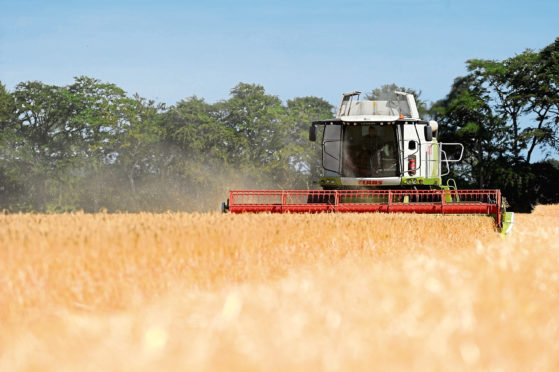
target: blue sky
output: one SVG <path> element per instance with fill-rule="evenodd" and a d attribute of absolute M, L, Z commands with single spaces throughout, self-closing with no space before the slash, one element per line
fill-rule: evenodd
<path fill-rule="evenodd" d="M 342 92 L 356 90 L 366 91 L 392 82 L 422 91 L 422 97 L 430 101 L 444 98 L 454 78 L 465 73 L 465 60 L 472 58 L 504 59 L 529 48 L 537 50 L 551 43 L 559 34 L 559 1 L 491 1 L 411 0 L 329 1 L 195 1 L 70 1 L 0 1 L 0 81 L 11 90 L 21 81 L 38 80 L 51 84 L 64 85 L 71 83 L 74 76 L 86 75 L 117 84 L 128 92 L 169 104 L 195 94 L 211 102 L 227 98 L 230 89 L 239 82 L 262 84 L 268 92 L 285 100 L 293 97 L 313 95 L 337 104 Z"/>

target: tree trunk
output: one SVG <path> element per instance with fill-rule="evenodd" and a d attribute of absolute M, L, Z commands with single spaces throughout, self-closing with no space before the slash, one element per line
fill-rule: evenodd
<path fill-rule="evenodd" d="M 530 162 L 532 153 L 536 146 L 538 142 L 538 140 L 536 136 L 534 136 L 532 140 L 532 142 L 528 151 L 526 160 L 529 165 Z M 542 128 L 541 127 L 541 121 L 539 125 L 538 124 L 538 129 Z"/>
<path fill-rule="evenodd" d="M 517 160 L 519 156 L 518 143 L 518 119 L 517 114 L 518 113 L 515 112 L 511 113 L 511 117 L 513 125 L 513 152 L 515 162 Z"/>
<path fill-rule="evenodd" d="M 483 156 L 483 152 L 482 141 L 480 138 L 478 141 L 478 154 L 479 174 L 479 186 L 482 190 L 484 187 L 484 175 Z"/>
<path fill-rule="evenodd" d="M 538 143 L 539 142 L 537 137 L 535 135 L 532 139 L 532 142 L 528 151 L 526 161 L 527 159 L 527 163 L 530 163 L 532 153 Z M 546 109 L 542 115 L 541 110 L 538 116 L 538 125 L 537 129 L 540 130 L 542 126 L 549 109 Z"/>
<path fill-rule="evenodd" d="M 136 190 L 134 178 L 135 163 L 134 165 L 128 174 L 129 184 L 130 184 L 130 188 L 132 195 L 134 195 L 136 194 Z"/>

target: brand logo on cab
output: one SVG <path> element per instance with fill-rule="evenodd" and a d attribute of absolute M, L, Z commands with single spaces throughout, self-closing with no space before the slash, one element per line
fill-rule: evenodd
<path fill-rule="evenodd" d="M 381 180 L 358 180 L 358 185 L 380 185 L 384 182 Z"/>

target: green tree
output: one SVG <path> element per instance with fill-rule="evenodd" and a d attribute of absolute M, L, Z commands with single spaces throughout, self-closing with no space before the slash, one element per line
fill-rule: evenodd
<path fill-rule="evenodd" d="M 126 96 L 126 92 L 114 84 L 101 82 L 100 80 L 84 76 L 75 77 L 75 82 L 66 88 L 73 108 L 69 126 L 71 130 L 71 146 L 67 150 L 73 152 L 76 156 L 67 175 L 65 186 L 66 199 L 74 196 L 74 204 L 78 207 L 90 211 L 97 211 L 101 208 L 111 208 L 122 194 L 110 186 L 115 178 L 120 176 L 120 172 L 111 172 L 117 158 L 123 150 L 121 146 L 121 138 L 130 128 L 130 119 L 136 116 L 129 113 L 133 107 L 134 102 Z"/>
<path fill-rule="evenodd" d="M 167 195 L 161 188 L 165 183 L 166 168 L 169 164 L 169 153 L 165 149 L 163 138 L 164 129 L 161 124 L 162 114 L 165 110 L 165 104 L 157 104 L 152 100 L 145 99 L 136 94 L 131 99 L 127 99 L 124 107 L 123 116 L 124 126 L 122 132 L 115 138 L 114 159 L 104 166 L 112 171 L 111 174 L 117 174 L 116 180 L 125 176 L 128 187 L 121 187 L 125 182 L 112 182 L 112 186 L 120 200 L 114 205 L 131 211 L 150 210 L 159 210 L 166 209 L 173 205 L 172 201 L 168 200 Z"/>
<path fill-rule="evenodd" d="M 56 199 L 64 170 L 76 155 L 70 148 L 72 141 L 72 128 L 70 120 L 74 108 L 67 90 L 53 85 L 47 85 L 37 81 L 18 84 L 13 94 L 16 109 L 15 113 L 17 120 L 13 128 L 14 132 L 13 142 L 11 148 L 11 158 L 20 170 L 25 188 L 22 192 L 28 205 L 24 208 L 40 211 L 46 211 L 53 207 L 50 202 Z"/>
<path fill-rule="evenodd" d="M 143 151 L 145 158 L 150 158 L 145 143 L 153 140 L 153 136 L 148 140 L 143 137 L 153 103 L 146 103 L 138 97 L 128 98 L 123 90 L 114 85 L 86 77 L 77 77 L 72 85 L 62 87 L 35 82 L 19 83 L 12 95 L 12 112 L 2 106 L 1 114 L 11 117 L 10 121 L 2 120 L 2 155 L 3 165 L 8 164 L 11 176 L 21 186 L 17 193 L 20 197 L 15 210 L 60 211 L 80 209 L 95 211 L 102 207 L 126 208 L 133 205 L 135 191 L 134 186 L 136 168 L 126 163 L 127 159 L 137 159 Z M 128 175 L 127 179 L 132 183 L 132 187 L 124 193 L 120 185 L 122 174 Z M 3 93 L 1 102 L 6 101 Z"/>
<path fill-rule="evenodd" d="M 231 98 L 220 104 L 221 117 L 220 121 L 225 126 L 231 142 L 228 146 L 228 158 L 233 166 L 238 166 L 242 173 L 250 174 L 252 179 L 259 185 L 277 187 L 283 183 L 279 170 L 287 165 L 281 163 L 280 154 L 286 135 L 285 118 L 285 109 L 278 97 L 266 94 L 262 85 L 240 83 L 231 90 Z"/>
<path fill-rule="evenodd" d="M 468 61 L 468 69 L 472 72 L 471 76 L 478 80 L 478 83 L 487 87 L 489 94 L 488 96 L 493 104 L 494 110 L 505 120 L 510 121 L 509 139 L 511 143 L 510 151 L 515 162 L 520 161 L 520 151 L 527 146 L 520 136 L 520 118 L 524 111 L 527 103 L 527 96 L 522 94 L 515 88 L 513 80 L 517 77 L 522 76 L 530 71 L 516 61 L 518 60 L 509 59 L 504 61 L 484 60 L 473 59 Z"/>
<path fill-rule="evenodd" d="M 23 188 L 22 179 L 22 175 L 17 163 L 17 157 L 13 156 L 15 151 L 22 141 L 18 139 L 16 106 L 13 95 L 7 91 L 6 87 L 0 81 L 0 209 L 13 210 L 19 204 L 20 194 L 17 192 Z"/>
<path fill-rule="evenodd" d="M 162 114 L 161 125 L 164 131 L 163 135 L 168 156 L 166 166 L 168 179 L 176 199 L 182 201 L 181 207 L 190 210 L 202 210 L 213 209 L 217 207 L 217 201 L 210 196 L 218 194 L 225 195 L 226 191 L 224 184 L 229 172 L 232 167 L 228 166 L 230 160 L 228 155 L 229 147 L 233 141 L 231 130 L 218 121 L 220 112 L 216 104 L 208 104 L 204 99 L 193 96 L 177 103 Z"/>
<path fill-rule="evenodd" d="M 226 127 L 218 121 L 218 109 L 213 105 L 206 103 L 204 99 L 193 96 L 179 102 L 168 110 L 164 115 L 165 138 L 174 144 L 179 146 L 180 150 L 185 153 L 195 157 L 200 161 L 206 161 L 212 159 L 219 159 L 223 161 L 227 161 L 228 144 L 233 140 L 230 137 L 231 131 L 228 132 Z"/>
<path fill-rule="evenodd" d="M 511 147 L 510 152 L 515 162 L 523 161 L 530 164 L 534 150 L 538 145 L 543 146 L 542 150 L 553 148 L 557 141 L 557 107 L 559 99 L 557 69 L 559 58 L 559 37 L 555 42 L 538 52 L 527 50 L 520 54 L 502 61 L 486 60 L 468 60 L 468 68 L 479 82 L 487 87 L 490 93 L 491 103 L 495 111 L 500 114 L 503 119 L 510 123 L 509 136 Z"/>
<path fill-rule="evenodd" d="M 491 175 L 492 169 L 491 165 L 496 158 L 500 157 L 506 144 L 506 130 L 503 120 L 494 113 L 488 102 L 488 92 L 473 76 L 469 75 L 455 80 L 450 92 L 445 99 L 435 102 L 430 109 L 431 116 L 440 123 L 439 140 L 443 142 L 456 142 L 461 143 L 465 146 L 464 161 L 451 167 L 451 177 L 456 178 L 461 186 L 474 186 L 484 188 Z"/>
<path fill-rule="evenodd" d="M 530 125 L 524 129 L 521 135 L 529 143 L 525 162 L 530 163 L 534 149 L 538 146 L 542 146 L 545 152 L 550 153 L 559 151 L 559 37 L 554 42 L 538 53 L 526 52 L 516 57 L 520 63 L 530 66 L 532 73 L 524 78 L 516 87 L 520 92 L 528 97 L 528 103 L 526 111 L 533 119 Z"/>
<path fill-rule="evenodd" d="M 509 199 L 516 210 L 529 211 L 534 204 L 541 200 L 553 200 L 548 188 L 537 186 L 545 183 L 545 177 L 558 177 L 554 166 L 543 162 L 532 164 L 534 148 L 538 147 L 550 156 L 557 148 L 558 104 L 559 96 L 557 75 L 559 63 L 559 39 L 539 52 L 527 51 L 502 61 L 486 60 L 471 60 L 467 62 L 470 73 L 464 77 L 456 79 L 451 91 L 447 97 L 433 105 L 432 113 L 441 123 L 441 140 L 463 142 L 466 149 L 466 160 L 463 167 L 457 169 L 465 187 L 475 186 L 500 188 Z"/>
<path fill-rule="evenodd" d="M 312 181 L 316 180 L 321 176 L 322 172 L 321 149 L 318 143 L 309 141 L 308 136 L 309 126 L 313 121 L 327 119 L 333 117 L 334 107 L 323 99 L 316 97 L 299 97 L 287 101 L 286 134 L 282 151 L 282 162 L 289 165 L 295 178 L 287 183 L 292 187 L 312 188 Z"/>
<path fill-rule="evenodd" d="M 510 152 L 515 163 L 522 162 L 531 163 L 533 152 L 538 145 L 545 152 L 550 153 L 557 143 L 559 92 L 558 86 L 559 52 L 559 37 L 554 42 L 539 52 L 528 50 L 520 54 L 502 61 L 486 60 L 468 60 L 468 68 L 475 79 L 488 90 L 489 103 L 495 112 L 509 123 L 509 131 Z"/>

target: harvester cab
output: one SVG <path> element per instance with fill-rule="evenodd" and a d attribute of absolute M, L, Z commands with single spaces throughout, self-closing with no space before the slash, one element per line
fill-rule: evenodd
<path fill-rule="evenodd" d="M 391 100 L 359 100 L 360 92 L 355 91 L 343 94 L 336 116 L 332 119 L 313 121 L 309 130 L 309 141 L 317 141 L 319 130 L 322 135 L 322 162 L 323 174 L 318 182 L 323 190 L 265 190 L 231 191 L 228 202 L 223 204 L 222 209 L 233 213 L 250 212 L 388 212 L 447 214 L 480 214 L 493 216 L 497 228 L 504 233 L 508 233 L 513 223 L 513 213 L 506 211 L 506 201 L 501 197 L 500 190 L 458 190 L 452 179 L 443 184 L 442 177 L 450 173 L 450 164 L 462 160 L 464 149 L 461 143 L 442 143 L 437 141 L 438 125 L 436 121 L 421 121 L 413 94 L 397 91 Z"/>
<path fill-rule="evenodd" d="M 316 141 L 318 128 L 322 126 L 322 157 L 323 175 L 319 182 L 323 189 L 388 188 L 407 188 L 411 186 L 417 189 L 448 188 L 442 184 L 442 177 L 450 172 L 450 163 L 461 161 L 464 147 L 457 143 L 439 143 L 436 138 L 438 127 L 437 122 L 420 120 L 413 94 L 395 91 L 396 100 L 362 101 L 358 100 L 360 92 L 351 92 L 343 95 L 336 118 L 312 122 L 309 132 L 309 140 Z M 458 154 L 453 159 L 449 154 Z"/>

